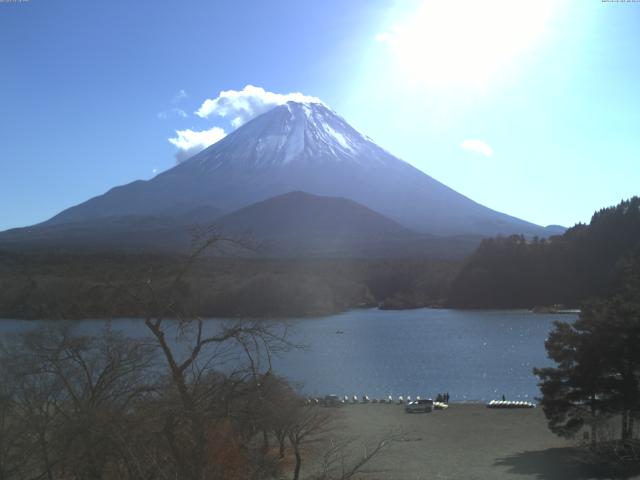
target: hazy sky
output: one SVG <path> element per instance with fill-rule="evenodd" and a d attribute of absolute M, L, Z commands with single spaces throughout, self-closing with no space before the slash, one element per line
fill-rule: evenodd
<path fill-rule="evenodd" d="M 387 150 L 449 186 L 484 205 L 539 224 L 564 224 L 588 221 L 593 211 L 640 192 L 640 4 L 595 0 L 556 1 L 534 0 L 429 1 L 327 0 L 315 2 L 288 1 L 140 0 L 5 0 L 0 3 L 0 229 L 36 223 L 119 184 L 147 178 L 174 165 L 182 150 L 201 148 L 283 97 L 275 95 L 299 92 L 319 98 Z"/>

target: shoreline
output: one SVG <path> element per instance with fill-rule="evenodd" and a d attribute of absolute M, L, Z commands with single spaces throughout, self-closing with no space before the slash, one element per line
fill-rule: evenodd
<path fill-rule="evenodd" d="M 234 316 L 228 317 L 204 316 L 202 320 L 227 320 L 232 321 L 236 320 L 259 321 L 283 321 L 317 319 L 327 318 L 357 311 L 404 312 L 402 311 L 434 310 L 451 311 L 480 312 L 527 313 L 535 315 L 579 315 L 580 309 L 570 309 L 554 311 L 536 311 L 535 309 L 519 308 L 462 308 L 435 306 L 422 306 L 413 308 L 402 308 L 356 307 L 329 313 L 283 316 Z M 81 321 L 109 321 L 132 320 L 144 320 L 144 317 L 129 316 L 107 317 L 66 318 L 56 319 L 47 318 L 17 317 L 4 317 L 0 316 L 0 322 L 5 321 L 23 321 L 27 322 L 48 321 L 68 321 L 72 322 Z M 176 318 L 166 316 L 165 320 L 176 320 Z"/>

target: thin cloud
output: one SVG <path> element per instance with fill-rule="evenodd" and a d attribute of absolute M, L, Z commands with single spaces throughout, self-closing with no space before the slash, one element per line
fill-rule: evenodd
<path fill-rule="evenodd" d="M 183 110 L 179 108 L 172 108 L 158 113 L 157 116 L 159 119 L 164 120 L 174 117 L 179 117 L 184 118 L 188 117 L 188 114 Z"/>
<path fill-rule="evenodd" d="M 180 89 L 174 96 L 171 101 L 172 104 L 177 104 L 188 97 L 187 93 L 184 89 Z"/>
<path fill-rule="evenodd" d="M 214 127 L 208 130 L 196 131 L 190 129 L 180 130 L 176 130 L 176 136 L 168 139 L 169 142 L 178 148 L 178 150 L 175 155 L 177 162 L 180 163 L 185 160 L 196 154 L 225 137 L 226 133 L 221 127 Z"/>
<path fill-rule="evenodd" d="M 176 117 L 187 118 L 188 116 L 185 110 L 176 106 L 162 111 L 157 114 L 157 118 L 162 120 L 166 120 L 170 118 Z M 188 97 L 187 93 L 184 89 L 180 89 L 179 91 L 175 93 L 170 102 L 172 105 L 176 105 Z"/>
<path fill-rule="evenodd" d="M 492 147 L 482 140 L 472 139 L 465 139 L 459 146 L 464 150 L 481 154 L 487 157 L 493 157 L 493 151 Z"/>
<path fill-rule="evenodd" d="M 237 128 L 253 118 L 279 105 L 284 104 L 289 101 L 293 101 L 309 103 L 322 103 L 318 98 L 305 95 L 299 92 L 294 92 L 286 94 L 281 94 L 267 91 L 262 88 L 247 84 L 242 90 L 233 90 L 221 91 L 217 97 L 212 99 L 206 99 L 195 113 L 198 117 L 205 118 L 213 116 L 228 117 L 232 126 Z"/>

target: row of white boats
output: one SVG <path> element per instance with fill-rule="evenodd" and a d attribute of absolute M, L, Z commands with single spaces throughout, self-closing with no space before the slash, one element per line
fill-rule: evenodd
<path fill-rule="evenodd" d="M 365 404 L 369 403 L 376 404 L 390 404 L 403 405 L 422 401 L 420 395 L 413 398 L 409 395 L 405 396 L 401 395 L 395 398 L 390 395 L 385 398 L 371 398 L 367 395 L 358 396 L 354 395 L 350 397 L 346 395 L 342 397 L 335 395 L 327 395 L 324 397 L 309 398 L 305 401 L 310 405 L 319 405 L 334 406 L 352 404 Z M 497 409 L 504 408 L 535 408 L 537 404 L 526 401 L 498 400 L 491 400 L 486 405 L 487 408 L 493 408 Z M 442 409 L 447 408 L 447 404 L 443 402 L 434 401 L 428 398 L 426 400 L 433 404 L 435 409 Z"/>
<path fill-rule="evenodd" d="M 403 396 L 401 395 L 395 398 L 390 395 L 385 398 L 371 398 L 367 395 L 358 396 L 354 395 L 350 397 L 346 395 L 342 397 L 339 397 L 335 395 L 328 395 L 324 397 L 308 398 L 307 401 L 308 404 L 361 404 L 367 403 L 392 404 L 402 405 L 407 404 L 413 401 L 417 401 L 421 400 L 421 396 L 412 397 L 411 395 Z"/>
<path fill-rule="evenodd" d="M 535 408 L 537 405 L 531 402 L 523 401 L 496 400 L 492 400 L 486 404 L 487 408 L 497 408 L 495 409 L 504 408 Z"/>

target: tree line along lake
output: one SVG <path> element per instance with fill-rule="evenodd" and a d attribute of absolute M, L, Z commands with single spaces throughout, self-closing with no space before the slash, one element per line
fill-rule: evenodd
<path fill-rule="evenodd" d="M 289 339 L 305 347 L 280 353 L 273 358 L 273 371 L 296 383 L 305 395 L 318 396 L 327 394 L 368 396 L 374 398 L 403 395 L 429 397 L 446 391 L 454 402 L 486 401 L 504 396 L 509 399 L 534 401 L 539 394 L 536 377 L 532 373 L 532 368 L 552 365 L 545 352 L 544 342 L 555 320 L 573 322 L 578 316 L 574 314 L 538 314 L 523 310 L 460 310 L 438 309 L 394 310 L 360 309 L 323 317 L 281 320 L 276 323 L 286 325 Z M 147 335 L 145 324 L 139 319 L 117 319 L 113 320 L 80 320 L 76 327 L 87 333 L 97 333 L 107 325 L 129 336 L 138 337 Z M 42 327 L 47 320 L 32 321 L 0 319 L 0 334 L 4 340 L 14 333 Z M 225 319 L 209 319 L 207 328 L 215 328 Z"/>

